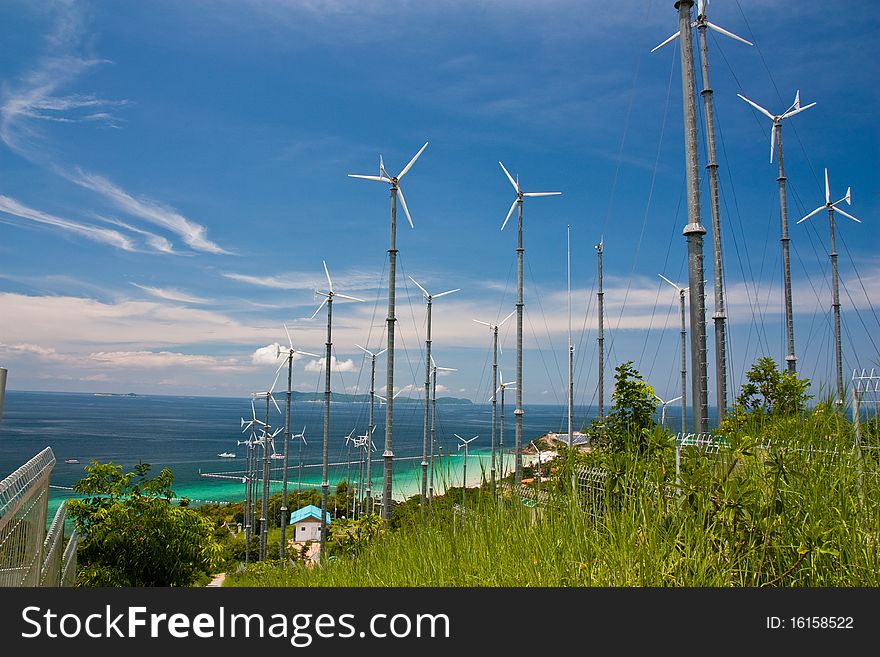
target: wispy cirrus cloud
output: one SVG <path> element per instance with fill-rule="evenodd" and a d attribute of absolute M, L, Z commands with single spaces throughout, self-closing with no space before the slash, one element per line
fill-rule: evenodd
<path fill-rule="evenodd" d="M 231 254 L 208 238 L 206 227 L 189 219 L 176 210 L 147 198 L 136 198 L 105 177 L 77 168 L 71 171 L 62 172 L 71 182 L 97 193 L 126 213 L 163 228 L 177 235 L 193 250 L 214 254 Z"/>
<path fill-rule="evenodd" d="M 79 223 L 31 208 L 8 196 L 0 195 L 0 212 L 47 226 L 51 226 L 86 238 L 93 241 L 118 248 L 127 251 L 136 251 L 135 246 L 130 239 L 118 231 L 87 224 Z"/>
<path fill-rule="evenodd" d="M 133 283 L 131 284 L 152 296 L 159 299 L 190 304 L 210 304 L 213 300 L 186 293 L 174 288 L 161 288 Z"/>
<path fill-rule="evenodd" d="M 44 54 L 31 69 L 22 75 L 16 82 L 4 84 L 0 96 L 0 138 L 10 149 L 32 161 L 44 162 L 47 158 L 39 125 L 46 122 L 77 123 L 82 122 L 101 123 L 115 128 L 120 120 L 108 110 L 128 104 L 128 100 L 107 100 L 93 94 L 62 91 L 88 72 L 109 61 L 82 53 L 82 41 L 84 17 L 82 8 L 73 2 L 58 2 L 53 5 L 55 12 L 53 27 L 46 38 Z"/>

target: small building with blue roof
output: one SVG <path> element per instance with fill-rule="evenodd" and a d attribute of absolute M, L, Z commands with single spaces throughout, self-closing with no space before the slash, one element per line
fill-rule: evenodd
<path fill-rule="evenodd" d="M 304 543 L 310 541 L 319 542 L 321 529 L 321 509 L 311 504 L 297 510 L 291 514 L 289 521 L 289 525 L 294 526 L 294 535 L 293 540 L 298 543 Z M 330 512 L 326 512 L 326 524 L 329 526 L 331 522 Z"/>

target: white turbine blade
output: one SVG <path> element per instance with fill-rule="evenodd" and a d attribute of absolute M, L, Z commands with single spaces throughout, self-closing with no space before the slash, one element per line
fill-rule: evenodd
<path fill-rule="evenodd" d="M 862 223 L 861 220 L 860 220 L 837 207 L 836 206 L 832 209 L 837 212 L 848 218 L 857 222 L 858 223 Z"/>
<path fill-rule="evenodd" d="M 767 110 L 739 93 L 736 95 L 748 103 L 763 114 L 772 120 L 775 120 L 776 117 Z"/>
<path fill-rule="evenodd" d="M 465 440 L 462 437 L 455 433 L 453 435 L 460 440 Z"/>
<path fill-rule="evenodd" d="M 338 293 L 337 293 L 333 295 L 335 297 L 350 300 L 360 302 L 364 302 L 364 300 L 360 298 L 355 297 Z"/>
<path fill-rule="evenodd" d="M 707 26 L 716 31 L 720 33 L 744 43 L 753 47 L 753 43 L 731 32 L 712 23 L 708 21 L 705 21 Z"/>
<path fill-rule="evenodd" d="M 455 292 L 460 291 L 460 288 L 456 288 L 451 290 L 445 291 L 441 293 L 434 295 L 433 296 L 434 299 L 438 298 L 442 296 L 450 294 Z"/>
<path fill-rule="evenodd" d="M 333 288 L 332 283 L 327 266 L 325 261 L 322 260 L 323 267 L 324 269 L 328 284 L 328 288 L 330 292 L 333 292 Z"/>
<path fill-rule="evenodd" d="M 523 194 L 523 196 L 530 197 L 539 197 L 544 196 L 561 195 L 563 192 L 528 192 Z"/>
<path fill-rule="evenodd" d="M 777 122 L 774 121 L 774 123 L 771 128 L 770 139 L 770 163 L 773 162 L 775 146 L 776 136 L 776 131 L 779 127 Z"/>
<path fill-rule="evenodd" d="M 380 153 L 380 168 L 379 166 L 380 174 L 381 176 L 386 177 L 390 180 L 390 176 L 385 169 L 382 155 Z"/>
<path fill-rule="evenodd" d="M 490 328 L 490 329 L 494 327 L 490 324 L 481 320 L 473 319 L 472 321 L 486 326 Z"/>
<path fill-rule="evenodd" d="M 430 298 L 431 296 L 424 287 L 423 287 L 414 279 L 410 276 L 407 277 L 421 290 L 423 294 L 426 299 Z"/>
<path fill-rule="evenodd" d="M 678 397 L 671 399 L 666 402 L 666 404 L 670 404 L 681 399 L 681 396 L 678 396 Z"/>
<path fill-rule="evenodd" d="M 286 323 L 282 323 L 285 330 L 285 332 L 288 338 L 290 349 L 293 349 L 292 340 L 287 326 Z"/>
<path fill-rule="evenodd" d="M 321 356 L 310 352 L 300 351 L 296 350 L 295 353 L 297 355 L 303 355 L 316 358 L 320 358 Z"/>
<path fill-rule="evenodd" d="M 282 414 L 282 410 L 277 402 L 274 397 L 270 397 L 275 407 L 279 414 Z"/>
<path fill-rule="evenodd" d="M 825 197 L 826 203 L 830 203 L 830 189 L 828 173 L 827 168 L 825 168 Z"/>
<path fill-rule="evenodd" d="M 680 292 L 681 288 L 680 287 L 667 278 L 661 274 L 657 275 L 666 282 Z"/>
<path fill-rule="evenodd" d="M 436 369 L 436 363 L 432 354 L 431 359 L 431 363 L 432 367 Z"/>
<path fill-rule="evenodd" d="M 413 157 L 410 161 L 398 175 L 397 177 L 398 181 L 407 173 L 428 145 L 428 142 L 426 142 L 417 153 Z"/>
<path fill-rule="evenodd" d="M 847 187 L 847 192 L 843 200 L 847 201 L 847 205 L 851 205 L 851 199 L 852 201 L 851 192 L 851 187 Z"/>
<path fill-rule="evenodd" d="M 401 189 L 398 186 L 397 191 L 397 196 L 403 209 L 411 228 L 415 228 L 414 227 L 411 217 Z"/>
<path fill-rule="evenodd" d="M 795 223 L 799 224 L 806 220 L 807 219 L 815 215 L 819 212 L 823 210 L 827 207 L 826 205 L 822 205 L 817 208 L 813 211 Z"/>
<path fill-rule="evenodd" d="M 388 183 L 392 182 L 390 178 L 386 178 L 382 176 L 363 175 L 353 174 L 348 174 L 349 177 Z"/>
<path fill-rule="evenodd" d="M 327 298 L 324 298 L 321 303 L 311 317 L 311 319 L 314 319 L 327 302 Z"/>
<path fill-rule="evenodd" d="M 805 106 L 798 107 L 792 111 L 789 111 L 782 115 L 781 119 L 787 118 L 808 109 L 817 104 L 816 101 Z"/>
<path fill-rule="evenodd" d="M 519 200 L 518 196 L 513 202 L 501 227 L 502 232 L 507 223 L 512 215 L 514 210 Z"/>
<path fill-rule="evenodd" d="M 705 7 L 704 6 L 704 0 L 697 0 L 697 15 L 699 16 L 703 16 Z"/>
<path fill-rule="evenodd" d="M 362 346 L 358 344 L 355 344 L 356 348 L 357 347 L 372 357 L 374 354 Z"/>
<path fill-rule="evenodd" d="M 514 310 L 500 322 L 499 322 L 498 326 L 500 327 L 502 325 L 512 317 L 516 312 L 516 310 Z"/>
<path fill-rule="evenodd" d="M 501 162 L 499 160 L 499 164 L 517 193 L 518 195 L 520 191 L 518 184 L 511 175 Z"/>
<path fill-rule="evenodd" d="M 796 108 L 800 107 L 800 102 L 799 89 L 795 91 L 797 92 L 796 93 L 793 104 L 792 108 Z"/>
<path fill-rule="evenodd" d="M 387 348 L 385 348 L 375 354 L 374 356 L 377 357 L 383 353 L 385 353 L 387 350 Z"/>
<path fill-rule="evenodd" d="M 677 32 L 652 49 L 650 52 L 654 52 L 669 43 L 674 40 L 680 36 L 680 31 Z"/>

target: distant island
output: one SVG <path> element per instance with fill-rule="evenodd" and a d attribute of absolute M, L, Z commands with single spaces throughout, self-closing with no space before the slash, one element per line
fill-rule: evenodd
<path fill-rule="evenodd" d="M 331 392 L 331 402 L 364 403 L 369 403 L 370 399 L 370 394 L 357 394 L 339 393 Z M 292 391 L 292 397 L 293 401 L 315 402 L 324 402 L 324 392 L 302 392 Z M 437 397 L 437 404 L 449 405 L 453 404 L 466 405 L 474 404 L 471 400 L 462 398 L 446 397 Z M 395 404 L 423 404 L 425 400 L 417 398 L 407 398 L 399 397 L 395 400 Z M 378 405 L 381 401 L 377 396 L 375 400 Z M 285 392 L 275 393 L 282 397 Z"/>
<path fill-rule="evenodd" d="M 94 396 L 100 396 L 121 397 L 139 397 L 140 395 L 133 393 L 104 393 L 100 392 L 98 393 L 93 393 Z"/>

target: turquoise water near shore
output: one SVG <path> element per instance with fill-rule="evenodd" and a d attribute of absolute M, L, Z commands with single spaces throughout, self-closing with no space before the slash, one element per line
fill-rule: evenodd
<path fill-rule="evenodd" d="M 7 394 L 0 432 L 0 480 L 47 447 L 51 447 L 57 461 L 51 476 L 50 517 L 62 500 L 73 495 L 69 488 L 81 477 L 89 460 L 112 461 L 127 471 L 139 462 L 151 463 L 153 473 L 168 465 L 175 475 L 174 489 L 178 496 L 190 498 L 195 503 L 233 501 L 244 499 L 245 446 L 236 444 L 247 437 L 240 432 L 241 417 L 252 417 L 250 398 L 103 395 L 86 393 L 52 393 L 9 390 Z M 491 448 L 491 404 L 440 404 L 437 408 L 436 440 L 443 458 L 435 458 L 435 491 L 461 485 L 462 457 L 455 434 L 480 437 L 471 444 L 467 468 L 469 484 L 474 485 L 489 468 Z M 400 500 L 418 492 L 420 486 L 424 404 L 397 402 L 394 408 L 394 460 L 393 497 Z M 354 428 L 354 435 L 364 434 L 369 416 L 369 403 L 335 402 L 331 406 L 329 437 L 329 479 L 331 486 L 344 479 L 355 481 L 360 477 L 357 451 L 346 445 L 346 438 Z M 305 428 L 306 444 L 302 448 L 302 486 L 320 487 L 323 437 L 323 402 L 294 402 L 291 409 L 293 434 Z M 524 405 L 523 444 L 547 432 L 567 430 L 567 409 L 561 405 Z M 374 415 L 377 426 L 374 437 L 377 449 L 372 458 L 372 489 L 376 495 L 382 490 L 385 407 L 377 404 Z M 511 468 L 514 437 L 513 404 L 506 405 L 504 437 L 506 469 Z M 289 453 L 289 492 L 296 489 L 300 476 L 300 445 L 292 438 Z M 272 461 L 272 493 L 280 492 L 283 475 L 282 460 Z M 593 408 L 576 409 L 577 426 L 592 418 Z M 270 423 L 277 427 L 283 426 L 283 417 L 272 408 Z M 220 452 L 235 452 L 235 459 L 217 457 Z M 276 438 L 278 452 L 283 450 L 283 434 Z M 279 394 L 279 404 L 284 408 L 284 396 Z M 77 459 L 80 463 L 66 463 L 65 459 Z"/>

